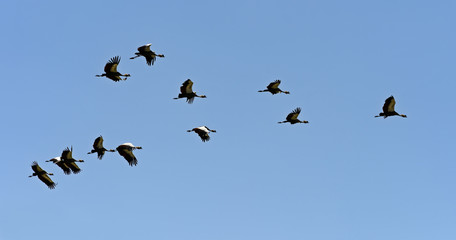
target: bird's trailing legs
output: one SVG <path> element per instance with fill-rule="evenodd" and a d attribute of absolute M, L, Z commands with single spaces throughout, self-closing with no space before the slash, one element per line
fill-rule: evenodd
<path fill-rule="evenodd" d="M 295 123 L 310 123 L 308 121 L 304 120 L 303 121 L 299 121 L 293 123 Z M 287 121 L 277 122 L 280 124 L 289 122 L 292 123 L 294 122 L 292 122 L 285 120 Z"/>
<path fill-rule="evenodd" d="M 141 57 L 142 55 L 138 53 L 135 53 L 136 56 L 130 57 L 130 59 L 134 59 L 138 57 Z M 159 54 L 154 56 L 162 58 L 166 57 L 162 54 Z"/>
<path fill-rule="evenodd" d="M 31 175 L 27 177 L 30 177 L 36 176 L 39 174 L 34 173 Z M 55 174 L 51 173 L 46 173 L 47 175 L 51 175 L 51 176 Z"/>
<path fill-rule="evenodd" d="M 91 152 L 86 153 L 88 154 L 92 154 L 98 152 L 95 150 L 91 150 Z M 116 150 L 111 149 L 109 150 L 104 150 L 107 152 L 116 152 Z"/>
<path fill-rule="evenodd" d="M 134 53 L 137 55 L 133 57 L 130 57 L 130 59 L 134 59 L 141 56 L 141 55 L 138 54 L 138 53 Z"/>

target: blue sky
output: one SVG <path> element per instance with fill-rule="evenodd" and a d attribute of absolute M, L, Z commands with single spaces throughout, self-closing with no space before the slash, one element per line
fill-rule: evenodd
<path fill-rule="evenodd" d="M 0 91 L 3 113 L 0 143 L 3 147 L 3 162 L 6 168 L 0 176 L 3 187 L 0 202 L 0 240 L 42 239 L 102 239 L 233 240 L 254 239 L 377 240 L 430 239 L 456 239 L 455 146 L 455 35 L 454 30 L 456 3 L 449 1 L 126 1 L 95 2 L 83 0 L 70 2 L 54 1 L 5 1 L 0 4 L 2 68 L 4 83 Z M 144 148 L 135 152 L 140 164 L 133 168 L 116 153 L 107 153 L 102 161 L 87 153 L 98 135 L 103 135 L 107 149 L 129 142 Z M 74 146 L 74 158 L 85 159 L 81 174 L 65 176 L 57 166 L 44 161 L 57 156 L 68 146 Z M 105 78 L 96 78 L 110 58 L 117 55 L 122 57 L 118 70 L 132 75 L 127 81 L 117 83 Z M 208 97 L 189 105 L 183 100 L 174 100 L 182 83 L 189 78 L 194 82 L 193 90 Z M 137 47 L 150 42 L 153 50 L 166 56 L 149 68 L 142 57 L 130 61 Z M 36 178 L 30 178 L 32 161 L 37 161 L 46 171 L 55 173 L 56 189 L 50 190 Z M 396 110 L 409 118 L 374 118 L 381 110 L 384 100 L 392 94 L 397 99 Z M 187 130 L 202 125 L 218 130 L 206 144 Z M 303 108 L 299 119 L 308 120 L 309 124 L 276 124 L 297 106 Z M 257 93 L 275 79 L 282 79 L 281 89 L 291 91 L 290 95 Z"/>

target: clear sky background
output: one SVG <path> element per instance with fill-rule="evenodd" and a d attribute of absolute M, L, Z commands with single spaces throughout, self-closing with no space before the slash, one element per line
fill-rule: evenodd
<path fill-rule="evenodd" d="M 0 90 L 2 164 L 0 206 L 0 240 L 57 239 L 264 240 L 290 239 L 337 240 L 405 240 L 456 240 L 455 107 L 456 3 L 452 1 L 320 1 L 81 1 L 1 1 L 0 6 L 2 86 Z M 98 135 L 104 136 L 106 148 L 114 148 L 127 141 L 144 148 L 135 151 L 139 164 L 133 168 L 117 153 L 107 153 L 102 161 L 87 153 Z M 85 160 L 80 174 L 66 176 L 57 166 L 44 161 L 60 155 L 63 149 L 73 145 L 75 158 Z M 110 58 L 117 55 L 122 57 L 118 70 L 132 75 L 127 81 L 118 82 L 96 77 Z M 174 101 L 180 86 L 188 77 L 194 81 L 193 91 L 208 96 L 189 105 L 183 99 Z M 32 161 L 37 161 L 44 169 L 55 174 L 56 189 L 50 190 L 36 178 L 30 178 Z M 137 48 L 148 43 L 158 53 L 165 54 L 150 68 L 143 58 L 130 60 Z M 397 100 L 396 110 L 409 117 L 374 118 L 390 94 Z M 301 118 L 310 124 L 276 124 L 297 106 L 302 108 Z M 187 130 L 202 125 L 217 130 L 206 144 Z M 281 89 L 291 91 L 290 95 L 257 93 L 275 79 L 282 79 Z"/>

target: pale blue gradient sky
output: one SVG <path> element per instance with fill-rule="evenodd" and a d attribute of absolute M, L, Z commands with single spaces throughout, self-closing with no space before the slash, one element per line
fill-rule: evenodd
<path fill-rule="evenodd" d="M 122 1 L 83 1 L 4 1 L 0 3 L 1 45 L 3 84 L 0 90 L 3 114 L 1 125 L 4 170 L 0 177 L 3 189 L 0 200 L 0 240 L 45 239 L 63 239 L 260 240 L 294 239 L 333 240 L 405 240 L 456 240 L 455 145 L 455 21 L 456 3 L 452 1 Z M 113 148 L 126 141 L 144 148 L 135 152 L 140 163 L 132 168 L 116 153 L 107 153 L 102 161 L 86 153 L 92 148 L 93 139 L 102 134 L 107 148 Z M 64 148 L 73 145 L 75 158 L 86 159 L 81 174 L 66 176 L 56 166 L 44 161 L 59 155 Z M 106 60 L 117 55 L 123 57 L 117 70 L 133 75 L 127 81 L 117 83 L 94 75 L 102 73 Z M 28 178 L 32 161 L 38 161 L 45 170 L 55 173 L 56 189 L 51 191 L 37 179 Z M 152 42 L 152 49 L 167 56 L 150 67 L 141 59 L 129 60 L 138 46 Z M 194 81 L 194 91 L 208 96 L 191 104 L 171 99 L 177 96 L 180 84 L 188 78 Z M 392 94 L 397 99 L 396 110 L 409 118 L 374 118 L 381 110 L 384 100 Z M 277 125 L 295 107 L 302 107 L 301 118 L 311 122 L 306 125 Z M 196 135 L 185 130 L 204 124 L 217 131 L 209 142 L 202 143 Z M 291 91 L 290 95 L 273 95 L 256 92 L 275 79 L 282 79 L 281 89 Z"/>

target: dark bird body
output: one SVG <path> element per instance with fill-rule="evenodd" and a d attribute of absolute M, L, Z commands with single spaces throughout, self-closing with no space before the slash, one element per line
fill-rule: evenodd
<path fill-rule="evenodd" d="M 62 169 L 65 175 L 67 175 L 71 174 L 71 170 L 63 160 L 61 160 L 61 157 L 55 157 L 55 158 L 45 161 L 48 162 L 52 162 Z"/>
<path fill-rule="evenodd" d="M 301 110 L 299 107 L 295 109 L 290 113 L 288 114 L 285 121 L 279 122 L 277 123 L 283 123 L 290 122 L 291 124 L 302 123 L 308 123 L 308 121 L 302 121 L 297 118 L 301 111 Z"/>
<path fill-rule="evenodd" d="M 88 154 L 97 153 L 97 156 L 100 161 L 103 157 L 106 151 L 110 152 L 114 152 L 116 151 L 112 149 L 108 150 L 103 146 L 103 141 L 104 141 L 102 136 L 100 136 L 96 138 L 93 144 L 93 148 L 90 153 L 89 151 Z"/>
<path fill-rule="evenodd" d="M 78 162 L 84 162 L 84 160 L 77 160 L 72 157 L 72 148 L 71 146 L 71 151 L 68 147 L 62 152 L 61 159 L 71 170 L 74 174 L 78 174 L 81 170 L 77 164 L 75 163 Z"/>
<path fill-rule="evenodd" d="M 268 88 L 264 90 L 260 90 L 257 92 L 269 92 L 274 95 L 274 94 L 281 93 L 289 94 L 291 92 L 286 91 L 282 91 L 278 86 L 280 85 L 281 81 L 282 80 L 277 80 L 275 81 L 270 83 L 267 87 Z"/>
<path fill-rule="evenodd" d="M 131 167 L 137 165 L 138 162 L 134 154 L 133 155 L 133 150 L 138 149 L 142 149 L 142 147 L 137 147 L 135 146 L 131 143 L 126 143 L 119 145 L 116 149 L 119 154 L 125 158 Z"/>
<path fill-rule="evenodd" d="M 205 142 L 210 140 L 209 132 L 216 132 L 216 130 L 212 130 L 210 129 L 206 126 L 199 126 L 201 127 L 194 128 L 190 130 L 187 130 L 187 132 L 192 132 L 192 131 L 198 134 L 202 141 Z"/>
<path fill-rule="evenodd" d="M 190 79 L 187 79 L 182 85 L 180 88 L 181 93 L 179 93 L 178 97 L 173 99 L 186 98 L 188 99 L 186 100 L 189 104 L 193 103 L 195 97 L 206 98 L 206 96 L 204 95 L 197 95 L 195 91 L 194 93 L 192 89 L 193 83 Z"/>
<path fill-rule="evenodd" d="M 165 56 L 162 54 L 157 54 L 153 51 L 150 48 L 151 44 L 147 44 L 138 48 L 138 52 L 135 53 L 136 56 L 130 58 L 130 59 L 134 59 L 138 57 L 143 56 L 146 58 L 146 61 L 149 66 L 154 64 L 155 60 L 156 62 L 156 57 L 164 58 Z"/>
<path fill-rule="evenodd" d="M 378 114 L 380 115 L 374 117 L 379 117 L 384 116 L 382 117 L 386 118 L 390 116 L 400 116 L 404 118 L 408 117 L 406 115 L 397 113 L 394 108 L 395 108 L 395 100 L 393 96 L 390 96 L 390 97 L 386 99 L 382 109 L 384 111 Z"/>
<path fill-rule="evenodd" d="M 106 77 L 116 82 L 120 81 L 121 80 L 126 80 L 128 76 L 129 78 L 130 76 L 130 74 L 122 74 L 117 71 L 117 67 L 120 62 L 120 59 L 122 59 L 118 56 L 114 56 L 116 57 L 111 58 L 105 66 L 104 69 L 105 73 L 104 73 L 101 75 L 96 75 L 96 77 Z M 122 79 L 121 76 L 122 76 L 126 77 Z"/>
<path fill-rule="evenodd" d="M 28 177 L 38 176 L 37 177 L 51 189 L 54 189 L 57 184 L 53 182 L 49 176 L 49 175 L 53 175 L 53 173 L 48 173 L 41 168 L 38 164 L 37 162 L 33 162 L 31 166 L 34 173 Z"/>

